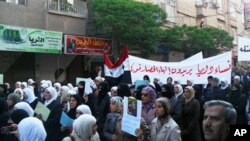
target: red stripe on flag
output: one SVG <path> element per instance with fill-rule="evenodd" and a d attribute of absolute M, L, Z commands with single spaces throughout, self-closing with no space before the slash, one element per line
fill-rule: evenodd
<path fill-rule="evenodd" d="M 128 46 L 124 47 L 122 52 L 117 62 L 114 64 L 112 62 L 106 53 L 105 52 L 103 57 L 104 59 L 104 63 L 109 69 L 113 69 L 119 67 L 128 57 L 128 47 L 126 47 Z"/>

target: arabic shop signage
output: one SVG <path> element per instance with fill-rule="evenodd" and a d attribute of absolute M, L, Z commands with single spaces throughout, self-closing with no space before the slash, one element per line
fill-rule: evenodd
<path fill-rule="evenodd" d="M 211 75 L 212 76 L 220 78 L 224 78 L 228 80 L 228 82 L 231 82 L 231 68 L 232 70 L 231 59 L 232 54 L 231 52 L 227 52 L 216 56 L 198 60 L 196 61 L 192 61 L 184 63 L 179 62 L 179 63 L 160 62 L 156 61 L 148 60 L 129 55 L 129 62 L 132 81 L 133 83 L 137 80 L 142 80 L 142 79 L 144 75 L 148 75 L 152 81 L 155 78 L 159 78 L 161 82 L 165 83 L 168 77 L 172 77 L 175 80 L 180 80 L 181 84 L 186 84 L 186 80 L 188 79 L 192 79 L 193 80 L 195 84 L 207 84 L 207 77 Z"/>
<path fill-rule="evenodd" d="M 103 55 L 103 53 L 110 54 L 112 53 L 112 41 L 108 39 L 98 38 L 86 37 L 82 36 L 66 35 L 64 37 L 65 44 L 65 48 L 64 50 L 65 54 L 88 54 L 99 55 Z"/>
<path fill-rule="evenodd" d="M 241 37 L 239 37 L 238 40 L 238 61 L 250 61 L 250 39 Z"/>
<path fill-rule="evenodd" d="M 22 27 L 17 27 L 0 24 L 0 50 L 12 51 L 29 52 L 51 53 L 62 53 L 62 32 L 49 31 L 45 30 L 28 28 Z"/>

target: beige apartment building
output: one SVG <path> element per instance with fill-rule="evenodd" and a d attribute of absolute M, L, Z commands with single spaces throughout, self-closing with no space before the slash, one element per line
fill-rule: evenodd
<path fill-rule="evenodd" d="M 250 26 L 246 24 L 249 23 L 250 15 L 246 15 L 247 17 L 244 16 L 245 11 L 248 10 L 247 7 L 248 5 L 250 8 L 250 0 L 136 0 L 142 2 L 149 2 L 157 5 L 163 9 L 168 14 L 167 18 L 168 22 L 165 26 L 169 28 L 173 27 L 175 25 L 184 25 L 182 24 L 191 25 L 195 25 L 200 26 L 201 22 L 203 27 L 208 26 L 217 28 L 222 29 L 228 32 L 234 39 L 233 43 L 234 45 L 233 52 L 233 56 L 237 57 L 237 49 L 238 37 L 250 37 L 250 30 L 249 32 Z M 180 60 L 184 59 L 182 54 L 174 52 L 169 53 L 169 61 L 173 61 Z M 244 64 L 247 62 L 239 62 Z M 245 19 L 249 19 L 246 22 Z"/>
<path fill-rule="evenodd" d="M 30 28 L 41 29 L 53 31 L 58 31 L 67 34 L 81 35 L 85 35 L 86 28 L 88 15 L 87 0 L 73 0 L 73 5 L 66 4 L 59 2 L 63 0 L 0 0 L 0 24 L 12 26 L 25 27 Z M 57 80 L 62 81 L 67 80 L 73 82 L 75 81 L 75 77 L 80 76 L 84 76 L 83 72 L 87 69 L 84 65 L 84 61 L 85 63 L 87 58 L 82 55 L 71 55 L 59 54 L 37 53 L 18 52 L 4 51 L 0 51 L 0 74 L 4 74 L 4 81 L 13 84 L 16 80 L 22 81 L 26 81 L 30 78 L 33 78 L 35 80 L 42 80 L 42 79 L 54 81 Z"/>

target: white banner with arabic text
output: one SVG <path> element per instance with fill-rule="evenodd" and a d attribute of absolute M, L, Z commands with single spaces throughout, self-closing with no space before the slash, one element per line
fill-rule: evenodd
<path fill-rule="evenodd" d="M 161 62 L 144 59 L 129 55 L 129 60 L 132 82 L 135 82 L 137 80 L 142 80 L 144 75 L 148 75 L 149 76 L 151 81 L 155 78 L 159 78 L 162 83 L 166 83 L 166 78 L 171 77 L 175 80 L 180 80 L 181 84 L 186 84 L 186 80 L 188 79 L 192 79 L 193 80 L 195 84 L 207 84 L 207 77 L 209 76 L 218 77 L 219 79 L 224 78 L 228 80 L 228 82 L 231 82 L 231 71 L 232 67 L 231 62 L 232 55 L 231 51 L 216 56 L 203 59 L 199 61 L 192 61 L 184 63 L 175 63 Z"/>
<path fill-rule="evenodd" d="M 238 40 L 238 61 L 250 61 L 250 39 L 241 37 L 239 37 Z"/>

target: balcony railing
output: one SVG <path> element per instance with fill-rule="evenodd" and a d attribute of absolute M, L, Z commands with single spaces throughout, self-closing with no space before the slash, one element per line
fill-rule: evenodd
<path fill-rule="evenodd" d="M 85 18 L 87 13 L 85 11 L 86 9 L 84 7 L 72 5 L 63 3 L 53 2 L 48 2 L 47 5 L 47 10 L 52 13 L 60 14 L 65 15 L 77 17 Z"/>

